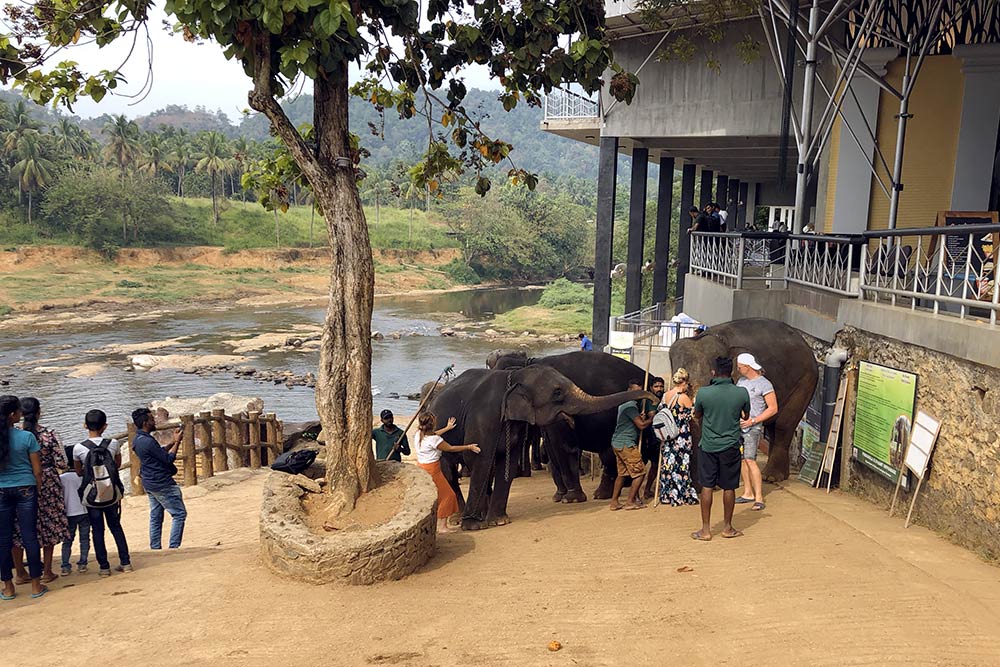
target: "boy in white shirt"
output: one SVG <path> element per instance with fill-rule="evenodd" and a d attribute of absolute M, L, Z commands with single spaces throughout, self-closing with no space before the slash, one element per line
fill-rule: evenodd
<path fill-rule="evenodd" d="M 82 505 L 79 495 L 79 489 L 82 478 L 72 469 L 61 473 L 60 478 L 64 492 L 64 500 L 69 527 L 69 538 L 62 543 L 61 575 L 66 576 L 72 573 L 70 558 L 72 554 L 72 547 L 75 536 L 79 532 L 80 557 L 77 562 L 78 572 L 83 573 L 87 571 L 87 567 L 90 548 L 90 523 L 87 509 Z M 75 447 L 66 447 L 67 461 L 74 461 L 73 451 Z"/>

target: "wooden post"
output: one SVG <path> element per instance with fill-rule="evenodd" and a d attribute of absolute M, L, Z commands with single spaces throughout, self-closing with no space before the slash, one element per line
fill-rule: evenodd
<path fill-rule="evenodd" d="M 260 433 L 259 412 L 255 411 L 249 413 L 249 430 L 250 462 L 251 469 L 259 469 L 261 466 Z"/>
<path fill-rule="evenodd" d="M 225 413 L 223 409 L 213 409 L 211 412 L 211 426 L 214 464 L 214 468 L 223 471 L 228 471 L 228 458 L 226 432 L 224 419 Z"/>
<path fill-rule="evenodd" d="M 203 449 L 202 458 L 204 476 L 210 478 L 214 476 L 213 446 L 213 437 L 210 418 L 210 413 L 206 412 L 198 413 L 198 418 L 201 422 L 199 425 L 200 438 Z"/>
<path fill-rule="evenodd" d="M 197 485 L 197 476 L 195 452 L 194 429 L 194 422 L 193 415 L 181 415 L 182 436 L 181 449 L 184 458 L 183 463 L 184 486 L 190 486 Z"/>
<path fill-rule="evenodd" d="M 281 444 L 278 440 L 277 435 L 277 422 L 275 413 L 266 413 L 265 418 L 266 445 L 268 450 L 268 457 L 267 464 L 272 463 L 277 456 L 281 454 Z"/>
<path fill-rule="evenodd" d="M 127 444 L 129 453 L 130 465 L 131 487 L 131 494 L 134 496 L 141 496 L 145 494 L 140 475 L 141 462 L 135 452 L 134 443 L 137 431 L 137 427 L 131 422 L 127 424 Z"/>
<path fill-rule="evenodd" d="M 277 446 L 276 451 L 276 457 L 284 452 L 283 422 L 275 418 L 275 429 Z"/>

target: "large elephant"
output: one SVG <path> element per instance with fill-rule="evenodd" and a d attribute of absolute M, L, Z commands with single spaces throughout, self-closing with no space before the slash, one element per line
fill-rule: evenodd
<path fill-rule="evenodd" d="M 463 513 L 462 527 L 467 530 L 508 523 L 507 504 L 511 481 L 518 473 L 517 466 L 531 426 L 546 428 L 558 423 L 571 425 L 575 418 L 616 409 L 621 403 L 651 396 L 644 391 L 621 391 L 608 395 L 591 395 L 553 368 L 540 365 L 510 370 L 473 369 L 462 373 L 435 397 L 428 408 L 441 422 L 454 416 L 458 426 L 442 437 L 451 444 L 476 443 L 481 447 L 481 454 L 464 453 L 464 461 L 471 471 L 468 499 Z"/>
<path fill-rule="evenodd" d="M 617 404 L 605 410 L 582 416 L 575 420 L 575 427 L 561 421 L 541 428 L 550 470 L 557 490 L 552 500 L 567 502 L 582 502 L 588 499 L 581 487 L 579 457 L 581 451 L 595 452 L 600 456 L 603 468 L 601 480 L 593 495 L 597 499 L 611 498 L 616 474 L 616 463 L 610 443 L 617 420 Z M 501 355 L 491 359 L 498 368 L 506 364 L 527 363 L 526 367 L 545 366 L 556 369 L 585 391 L 594 395 L 604 395 L 623 390 L 631 379 L 643 379 L 645 370 L 623 359 L 601 352 L 577 352 L 544 357 L 524 359 L 515 354 Z"/>
<path fill-rule="evenodd" d="M 711 328 L 696 337 L 678 340 L 670 349 L 671 366 L 675 370 L 682 367 L 690 374 L 692 391 L 708 384 L 711 378 L 710 368 L 714 359 L 719 356 L 734 358 L 742 352 L 752 353 L 763 368 L 765 376 L 773 383 L 778 405 L 778 415 L 766 426 L 770 443 L 768 461 L 762 475 L 766 481 L 781 481 L 789 477 L 789 447 L 797 427 L 813 395 L 818 378 L 818 367 L 813 351 L 798 332 L 784 323 L 768 319 L 756 318 L 731 321 Z M 692 436 L 696 445 L 700 437 L 700 423 L 692 419 Z"/>

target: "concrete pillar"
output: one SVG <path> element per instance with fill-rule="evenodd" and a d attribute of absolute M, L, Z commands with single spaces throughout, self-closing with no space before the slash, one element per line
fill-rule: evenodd
<path fill-rule="evenodd" d="M 753 227 L 756 222 L 756 209 L 760 200 L 760 195 L 759 184 L 755 183 L 748 183 L 747 193 L 744 198 L 745 203 L 744 224 L 745 229 Z"/>
<path fill-rule="evenodd" d="M 750 183 L 742 182 L 738 193 L 736 197 L 739 202 L 737 209 L 736 220 L 736 229 L 742 230 L 747 228 L 747 217 L 750 216 L 750 221 L 753 222 L 753 211 L 750 207 Z M 754 194 L 756 194 L 756 188 L 754 188 Z"/>
<path fill-rule="evenodd" d="M 855 75 L 851 83 L 854 96 L 847 94 L 842 105 L 842 116 L 838 121 L 840 128 L 832 222 L 828 232 L 835 234 L 852 234 L 864 232 L 867 226 L 872 188 L 872 173 L 870 163 L 876 159 L 874 141 L 865 126 L 866 121 L 871 128 L 877 127 L 880 88 L 867 77 Z M 894 48 L 867 49 L 861 59 L 879 75 L 884 75 L 886 66 L 899 52 Z M 816 231 L 822 231 L 824 220 L 816 219 Z M 858 141 L 852 137 L 848 126 L 853 129 Z M 819 191 L 817 201 L 823 196 Z"/>
<path fill-rule="evenodd" d="M 612 250 L 617 173 L 618 137 L 602 137 L 600 142 L 595 252 L 594 297 L 592 336 L 593 343 L 600 348 L 608 343 L 610 313 L 611 309 L 611 273 Z"/>
<path fill-rule="evenodd" d="M 724 209 L 726 208 L 729 180 L 728 176 L 722 174 L 718 174 L 716 180 L 715 201 Z"/>
<path fill-rule="evenodd" d="M 739 229 L 738 221 L 741 205 L 741 201 L 739 197 L 740 183 L 739 179 L 730 178 L 728 185 L 728 189 L 725 198 L 725 202 L 721 204 L 727 212 L 728 216 L 727 221 L 727 231 L 733 231 Z"/>
<path fill-rule="evenodd" d="M 668 298 L 668 288 L 671 224 L 671 220 L 673 208 L 673 182 L 675 161 L 673 157 L 660 156 L 659 169 L 654 257 L 654 268 L 652 298 L 654 303 L 665 302 Z"/>
<path fill-rule="evenodd" d="M 646 147 L 634 146 L 632 151 L 631 168 L 631 181 L 629 205 L 628 244 L 626 271 L 626 292 L 625 313 L 638 311 L 642 306 L 642 271 L 644 247 L 646 201 L 649 151 Z"/>
<path fill-rule="evenodd" d="M 682 184 L 680 198 L 680 214 L 678 247 L 677 255 L 676 300 L 675 312 L 680 313 L 683 309 L 684 286 L 685 278 L 690 266 L 690 239 L 689 230 L 693 221 L 689 214 L 689 209 L 694 205 L 696 173 L 697 166 L 693 164 L 684 164 L 682 170 Z"/>
<path fill-rule="evenodd" d="M 996 153 L 998 129 L 1000 125 L 1000 43 L 973 45 L 959 45 L 954 48 L 953 55 L 961 60 L 964 77 L 964 89 L 951 203 L 951 210 L 984 211 L 988 209 Z"/>
<path fill-rule="evenodd" d="M 713 171 L 704 169 L 701 171 L 700 194 L 698 208 L 702 208 L 713 200 Z"/>

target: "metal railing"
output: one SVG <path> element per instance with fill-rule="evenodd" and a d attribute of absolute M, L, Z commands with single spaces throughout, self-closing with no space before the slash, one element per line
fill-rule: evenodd
<path fill-rule="evenodd" d="M 649 346 L 651 342 L 653 347 L 669 347 L 679 339 L 693 337 L 705 326 L 700 323 L 676 322 L 671 321 L 675 307 L 675 301 L 659 303 L 641 310 L 611 318 L 610 331 L 633 332 L 633 346 L 637 348 Z"/>
<path fill-rule="evenodd" d="M 851 236 L 748 232 L 715 233 L 693 232 L 691 242 L 690 273 L 737 289 L 755 287 L 773 288 L 796 284 L 833 293 L 846 298 L 856 298 L 967 318 L 986 319 L 995 327 L 1000 311 L 1000 289 L 996 280 L 998 251 L 1000 247 L 1000 224 L 977 224 L 956 226 L 869 232 Z"/>
<path fill-rule="evenodd" d="M 587 118 L 600 118 L 599 102 L 568 90 L 557 88 L 544 96 L 544 120 Z"/>

